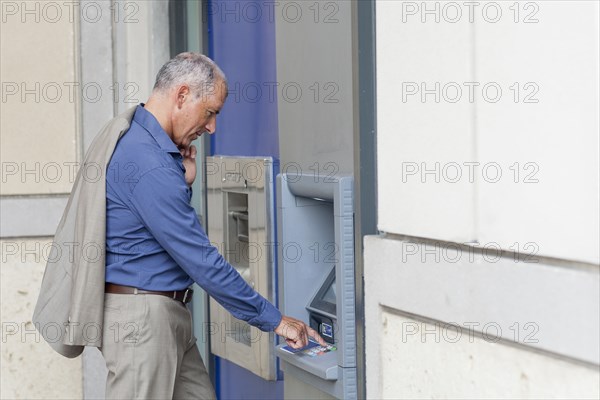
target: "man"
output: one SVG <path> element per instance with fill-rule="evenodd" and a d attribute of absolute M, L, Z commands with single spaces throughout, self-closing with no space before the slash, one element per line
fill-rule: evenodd
<path fill-rule="evenodd" d="M 153 91 L 147 103 L 136 108 L 129 130 L 119 139 L 107 169 L 106 184 L 106 290 L 104 306 L 104 320 L 101 351 L 106 361 L 108 372 L 106 398 L 214 398 L 215 394 L 196 346 L 192 330 L 191 314 L 185 305 L 192 298 L 188 287 L 195 281 L 237 318 L 244 320 L 264 331 L 274 331 L 295 348 L 306 346 L 310 335 L 325 345 L 319 334 L 299 320 L 282 315 L 275 307 L 252 289 L 209 242 L 190 203 L 192 183 L 196 176 L 196 148 L 190 143 L 204 133 L 213 134 L 216 130 L 216 118 L 227 97 L 227 83 L 224 74 L 212 60 L 200 54 L 182 53 L 165 64 L 158 73 Z"/>

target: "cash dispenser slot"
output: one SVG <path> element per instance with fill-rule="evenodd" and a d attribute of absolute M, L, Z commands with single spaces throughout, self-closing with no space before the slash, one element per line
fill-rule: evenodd
<path fill-rule="evenodd" d="M 236 224 L 236 228 L 235 230 L 237 234 L 237 240 L 240 242 L 249 243 L 248 226 L 248 214 L 247 210 L 245 211 L 230 211 L 228 216 L 232 217 Z"/>
<path fill-rule="evenodd" d="M 238 237 L 229 237 L 229 243 L 241 243 L 239 242 L 248 243 L 249 241 L 248 228 L 248 193 L 227 192 L 227 199 L 228 227 L 229 232 Z"/>

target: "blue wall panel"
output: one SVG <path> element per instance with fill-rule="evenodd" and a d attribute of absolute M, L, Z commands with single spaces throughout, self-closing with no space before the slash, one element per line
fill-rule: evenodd
<path fill-rule="evenodd" d="M 229 96 L 218 120 L 217 131 L 211 138 L 213 154 L 224 155 L 269 156 L 277 158 L 279 154 L 276 87 L 275 30 L 275 22 L 269 20 L 268 15 L 252 14 L 252 9 L 247 7 L 246 2 L 234 1 L 208 1 L 208 18 L 210 55 L 224 71 L 229 81 Z M 248 2 L 256 4 L 260 10 L 260 2 Z"/>
<path fill-rule="evenodd" d="M 227 76 L 229 84 L 229 96 L 217 120 L 217 129 L 215 134 L 211 136 L 211 151 L 213 155 L 268 156 L 279 158 L 277 107 L 277 99 L 275 87 L 276 76 L 275 39 L 275 23 L 267 14 L 259 15 L 253 12 L 260 8 L 260 2 L 255 2 L 231 1 L 209 1 L 207 5 L 207 11 L 209 34 L 209 55 L 223 70 Z M 215 388 L 219 399 L 283 399 L 283 381 L 270 382 L 262 379 L 242 368 L 226 360 L 215 356 L 216 372 Z"/>
<path fill-rule="evenodd" d="M 279 400 L 283 399 L 283 381 L 267 381 L 253 374 L 231 362 L 217 357 L 216 361 L 219 365 L 217 378 L 219 382 L 217 395 L 220 400 L 244 399 L 263 400 Z"/>

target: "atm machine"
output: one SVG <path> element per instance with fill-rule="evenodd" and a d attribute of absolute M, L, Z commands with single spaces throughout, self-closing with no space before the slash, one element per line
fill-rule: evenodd
<path fill-rule="evenodd" d="M 273 185 L 277 162 L 270 157 L 248 157 L 214 156 L 206 158 L 207 192 L 207 205 L 210 212 L 208 223 L 208 232 L 211 242 L 218 247 L 225 259 L 235 268 L 251 287 L 275 305 L 275 252 L 273 244 L 275 240 L 274 200 Z M 274 350 L 274 333 L 265 333 L 234 317 L 211 297 L 210 302 L 211 323 L 209 330 L 211 334 L 211 352 L 216 355 L 241 367 L 268 381 L 277 380 L 276 360 Z"/>
<path fill-rule="evenodd" d="M 355 304 L 353 180 L 351 176 L 332 176 L 279 174 L 277 178 L 277 210 L 279 302 L 282 312 L 310 324 L 331 345 L 325 349 L 321 348 L 292 352 L 283 344 L 277 345 L 277 352 L 284 374 L 284 398 L 326 398 L 357 399 Z"/>

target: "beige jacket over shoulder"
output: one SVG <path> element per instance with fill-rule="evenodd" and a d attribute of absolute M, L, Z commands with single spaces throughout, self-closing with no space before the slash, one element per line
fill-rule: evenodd
<path fill-rule="evenodd" d="M 102 330 L 104 309 L 106 221 L 106 169 L 119 138 L 129 129 L 136 107 L 133 107 L 107 123 L 92 143 L 78 172 L 65 210 L 56 232 L 46 267 L 39 296 L 33 316 L 33 323 L 50 346 L 62 355 L 72 358 L 81 354 L 85 346 L 101 347 L 102 341 Z"/>

